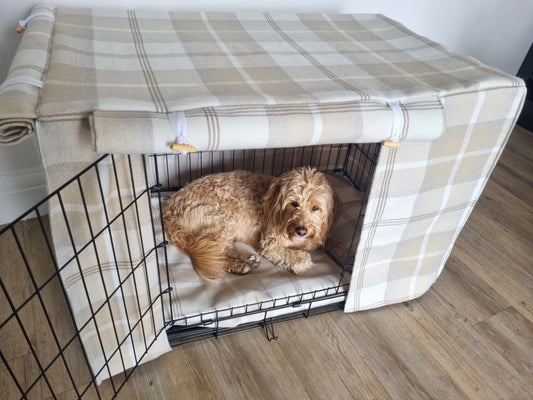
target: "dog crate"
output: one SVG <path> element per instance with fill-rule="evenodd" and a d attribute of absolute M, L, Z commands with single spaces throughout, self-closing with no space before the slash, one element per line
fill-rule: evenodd
<path fill-rule="evenodd" d="M 418 298 L 436 281 L 458 236 L 496 164 L 525 100 L 524 82 L 462 55 L 456 54 L 381 15 L 310 14 L 254 12 L 219 13 L 65 8 L 38 4 L 20 29 L 26 28 L 5 82 L 0 87 L 0 144 L 16 143 L 37 132 L 50 195 L 0 231 L 0 399 L 55 398 L 114 399 L 138 365 L 154 359 L 176 345 L 262 326 L 269 340 L 275 339 L 274 323 L 341 308 L 349 313 Z M 239 169 L 275 175 L 302 165 L 312 165 L 325 173 L 342 200 L 342 213 L 323 249 L 313 253 L 314 268 L 299 276 L 265 262 L 246 276 L 229 275 L 217 286 L 200 282 L 188 259 L 166 241 L 162 217 L 167 198 L 189 182 L 210 173 Z M 169 152 L 169 144 L 200 151 L 183 155 Z"/>

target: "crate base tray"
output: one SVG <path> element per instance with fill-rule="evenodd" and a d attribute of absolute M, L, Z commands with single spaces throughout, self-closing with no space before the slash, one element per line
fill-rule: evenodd
<path fill-rule="evenodd" d="M 167 336 L 171 346 L 174 347 L 199 341 L 221 337 L 257 329 L 263 329 L 269 342 L 278 338 L 275 332 L 274 326 L 283 323 L 319 315 L 336 311 L 341 311 L 344 306 L 344 302 L 341 298 L 339 301 L 327 305 L 310 307 L 306 306 L 295 308 L 292 312 L 276 317 L 269 317 L 253 322 L 242 324 L 232 328 L 221 328 L 212 323 L 212 326 L 198 327 L 191 327 L 175 325 L 170 327 L 167 331 Z"/>

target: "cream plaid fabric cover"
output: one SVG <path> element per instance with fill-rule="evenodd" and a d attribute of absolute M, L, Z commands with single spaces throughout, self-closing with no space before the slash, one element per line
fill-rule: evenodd
<path fill-rule="evenodd" d="M 145 162 L 140 154 L 129 158 L 124 155 L 104 159 L 65 187 L 65 182 L 99 158 L 91 149 L 91 141 L 88 121 L 79 120 L 63 120 L 40 118 L 36 123 L 49 191 L 62 187 L 59 197 L 53 196 L 49 204 L 50 221 L 57 265 L 62 269 L 60 274 L 83 346 L 93 374 L 98 384 L 107 378 L 124 372 L 140 363 L 149 361 L 170 350 L 163 317 L 163 288 L 160 278 L 156 246 L 158 242 L 154 236 L 152 222 L 152 210 L 147 185 Z"/>
<path fill-rule="evenodd" d="M 370 193 L 345 311 L 355 311 L 412 299 L 424 293 L 438 277 L 458 235 L 475 204 L 505 144 L 524 101 L 525 87 L 521 80 L 484 65 L 471 58 L 450 51 L 381 15 L 340 15 L 273 13 L 210 13 L 52 8 L 56 19 L 35 18 L 26 31 L 6 82 L 0 90 L 0 132 L 12 142 L 32 132 L 36 120 L 49 180 L 72 174 L 96 156 L 91 147 L 101 152 L 164 152 L 175 137 L 168 116 L 182 112 L 188 142 L 201 149 L 284 147 L 337 142 L 378 142 L 391 136 L 405 143 L 400 148 L 382 148 Z M 43 89 L 10 79 L 22 75 L 44 80 Z"/>

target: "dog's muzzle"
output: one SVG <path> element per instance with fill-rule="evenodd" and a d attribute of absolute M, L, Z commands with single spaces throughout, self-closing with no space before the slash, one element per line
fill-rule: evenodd
<path fill-rule="evenodd" d="M 308 231 L 308 229 L 302 226 L 299 226 L 295 228 L 295 231 L 298 236 L 303 237 L 307 235 Z"/>

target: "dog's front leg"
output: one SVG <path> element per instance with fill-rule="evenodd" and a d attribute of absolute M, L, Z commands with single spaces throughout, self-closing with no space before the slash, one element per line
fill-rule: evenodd
<path fill-rule="evenodd" d="M 308 252 L 300 250 L 287 248 L 283 245 L 283 241 L 276 237 L 263 237 L 260 242 L 259 254 L 261 255 L 273 263 L 280 266 L 291 270 L 296 274 L 300 274 L 310 268 L 312 264 L 311 256 Z"/>

